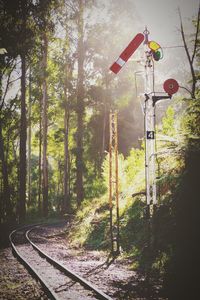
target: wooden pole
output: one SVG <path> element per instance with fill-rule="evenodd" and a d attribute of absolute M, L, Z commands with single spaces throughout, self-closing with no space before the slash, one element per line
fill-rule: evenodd
<path fill-rule="evenodd" d="M 109 122 L 110 135 L 109 150 L 109 197 L 110 219 L 111 250 L 113 255 L 119 254 L 119 199 L 119 187 L 118 166 L 118 140 L 117 119 L 117 112 L 114 112 L 110 111 Z M 115 213 L 113 218 L 113 196 L 115 196 L 116 215 Z M 115 222 L 112 220 L 115 219 Z M 115 226 L 112 224 L 115 223 Z M 114 184 L 114 189 L 113 187 Z"/>
<path fill-rule="evenodd" d="M 31 100 L 32 95 L 31 82 L 31 68 L 30 66 L 29 75 L 29 99 L 28 116 L 28 203 L 30 207 L 31 205 L 31 171 L 31 137 L 32 139 L 31 132 L 32 128 L 31 127 L 31 116 L 32 112 L 31 111 L 32 107 Z"/>
<path fill-rule="evenodd" d="M 114 122 L 115 128 L 115 142 L 114 140 L 115 146 L 115 184 L 116 202 L 116 213 L 117 231 L 117 235 L 116 239 L 117 245 L 117 255 L 119 252 L 119 184 L 118 167 L 118 123 L 117 112 L 115 112 L 115 118 Z"/>
<path fill-rule="evenodd" d="M 112 207 L 112 184 L 113 180 L 112 175 L 112 134 L 112 112 L 110 112 L 109 119 L 109 131 L 110 135 L 109 144 L 109 201 L 110 219 L 110 230 L 111 248 L 111 252 L 113 255 L 113 224 Z"/>

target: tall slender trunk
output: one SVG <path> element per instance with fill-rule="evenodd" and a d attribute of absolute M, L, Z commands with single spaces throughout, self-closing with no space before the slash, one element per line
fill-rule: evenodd
<path fill-rule="evenodd" d="M 42 175 L 42 165 L 41 167 L 42 161 L 42 115 L 41 117 L 42 111 L 42 102 L 40 98 L 40 108 L 39 125 L 39 151 L 38 168 L 39 175 L 38 182 L 38 209 L 39 215 L 41 212 L 41 191 Z"/>
<path fill-rule="evenodd" d="M 64 124 L 64 129 L 65 133 L 64 138 L 64 157 L 65 155 L 64 164 L 64 197 L 63 208 L 63 212 L 68 212 L 69 214 L 71 210 L 71 206 L 69 194 L 69 137 L 69 125 L 70 115 L 67 103 L 68 100 L 67 99 L 65 105 Z"/>
<path fill-rule="evenodd" d="M 63 176 L 62 176 L 61 161 L 59 158 L 58 163 L 58 174 L 57 189 L 56 193 L 57 195 L 58 200 L 60 196 L 60 191 L 61 181 Z M 59 206 L 61 206 L 60 204 Z M 60 200 L 59 201 L 60 203 Z"/>
<path fill-rule="evenodd" d="M 3 200 L 3 177 L 1 177 L 0 180 L 0 224 L 4 223 L 3 222 L 3 202 L 2 204 Z"/>
<path fill-rule="evenodd" d="M 83 4 L 82 0 L 79 0 L 79 4 L 78 27 L 78 68 L 77 91 L 77 141 L 76 164 L 76 171 L 77 169 L 76 178 L 76 188 L 77 200 L 77 204 L 79 207 L 84 197 L 83 180 L 83 171 L 84 167 L 83 158 L 83 129 L 84 107 L 84 68 L 83 70 L 84 59 L 83 28 Z"/>
<path fill-rule="evenodd" d="M 48 41 L 46 33 L 44 31 L 43 38 L 43 43 L 44 41 L 43 50 L 43 82 L 42 86 L 43 92 L 42 102 L 43 106 L 42 119 L 43 134 L 42 139 L 43 143 L 42 164 L 42 171 L 43 175 L 42 182 L 43 205 L 43 215 L 46 216 L 48 215 L 48 171 L 47 150 L 47 132 L 48 128 L 47 119 L 47 111 L 48 107 L 47 102 L 47 80 L 46 76 L 47 66 L 47 59 Z"/>
<path fill-rule="evenodd" d="M 29 74 L 29 97 L 28 114 L 28 163 L 27 161 L 28 166 L 27 171 L 28 169 L 28 203 L 30 206 L 31 202 L 31 69 L 30 67 Z"/>
<path fill-rule="evenodd" d="M 26 61 L 25 54 L 21 54 L 21 67 L 22 71 L 21 80 L 21 112 L 20 133 L 20 153 L 19 174 L 19 221 L 20 223 L 24 221 L 26 216 L 26 172 L 27 174 L 26 165 L 27 165 L 26 158 L 26 149 L 27 133 L 27 129 L 26 108 Z"/>
<path fill-rule="evenodd" d="M 3 219 L 5 214 L 6 215 L 5 220 L 9 220 L 11 217 L 12 210 L 11 206 L 10 191 L 9 181 L 8 176 L 8 172 L 7 163 L 5 159 L 4 150 L 4 142 L 2 132 L 2 121 L 0 118 L 0 158 L 2 165 L 3 184 L 3 191 L 1 205 L 2 211 L 1 209 Z"/>

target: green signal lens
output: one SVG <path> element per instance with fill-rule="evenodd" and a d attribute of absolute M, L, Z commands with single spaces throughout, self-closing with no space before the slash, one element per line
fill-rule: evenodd
<path fill-rule="evenodd" d="M 155 61 L 159 61 L 161 58 L 162 60 L 163 54 L 161 49 L 157 49 L 159 50 L 153 52 L 153 57 Z"/>

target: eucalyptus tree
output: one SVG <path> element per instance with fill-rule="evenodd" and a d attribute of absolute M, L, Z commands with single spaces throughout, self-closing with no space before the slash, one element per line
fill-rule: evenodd
<path fill-rule="evenodd" d="M 84 1 L 78 0 L 74 1 L 66 0 L 65 3 L 69 10 L 75 26 L 74 29 L 74 36 L 76 36 L 75 46 L 75 55 L 77 62 L 77 73 L 76 96 L 76 111 L 77 119 L 76 142 L 76 147 L 75 151 L 76 155 L 76 192 L 77 206 L 80 207 L 81 203 L 84 198 L 84 182 L 83 182 L 85 166 L 84 165 L 84 138 L 85 132 L 84 128 L 85 118 L 85 113 L 86 83 L 86 48 L 88 28 L 90 25 L 86 17 L 89 8 L 91 9 L 94 1 Z"/>
<path fill-rule="evenodd" d="M 20 159 L 19 166 L 19 217 L 20 222 L 25 219 L 26 211 L 26 151 L 27 129 L 26 102 L 26 79 L 27 57 L 33 45 L 34 37 L 32 24 L 31 23 L 31 15 L 32 15 L 34 6 L 31 0 L 18 0 L 14 2 L 12 1 L 4 1 L 2 0 L 1 3 L 3 18 L 5 22 L 2 24 L 1 31 L 4 33 L 2 38 L 8 53 L 8 55 L 14 58 L 20 57 L 21 63 L 21 102 L 20 109 L 21 113 L 20 122 L 20 146 L 19 155 Z"/>
<path fill-rule="evenodd" d="M 0 157 L 1 163 L 2 175 L 3 187 L 2 198 L 0 202 L 0 208 L 1 206 L 0 215 L 0 224 L 1 222 L 1 221 L 5 220 L 4 216 L 6 213 L 6 219 L 10 219 L 9 218 L 11 215 L 11 206 L 10 187 L 8 173 L 8 167 L 7 162 L 5 156 L 5 149 L 3 136 L 2 131 L 2 120 L 0 117 Z"/>
<path fill-rule="evenodd" d="M 43 58 L 42 62 L 43 76 L 43 126 L 44 130 L 43 139 L 43 157 L 45 174 L 44 175 L 45 181 L 47 177 L 47 163 L 46 159 L 47 127 L 46 118 L 45 118 L 47 87 L 46 79 L 47 75 L 46 69 L 47 59 L 47 52 L 48 42 L 47 31 L 52 29 L 53 27 L 50 16 L 51 5 L 55 4 L 56 1 L 43 1 L 25 0 L 9 1 L 1 0 L 0 5 L 1 3 L 2 12 L 1 19 L 3 19 L 2 28 L 1 26 L 2 39 L 4 46 L 7 50 L 9 56 L 20 59 L 21 63 L 21 85 L 20 92 L 21 90 L 20 121 L 20 145 L 19 156 L 20 160 L 19 165 L 19 202 L 18 209 L 20 222 L 24 221 L 26 213 L 26 182 L 27 172 L 26 168 L 27 164 L 26 150 L 27 136 L 27 106 L 26 102 L 27 86 L 26 72 L 32 56 L 38 45 L 37 41 L 39 40 L 42 48 Z M 48 189 L 47 190 L 48 183 L 43 190 L 44 200 L 44 211 L 46 215 L 48 205 L 47 201 Z M 41 40 L 38 36 L 42 36 Z"/>
<path fill-rule="evenodd" d="M 77 141 L 76 158 L 76 162 L 77 174 L 76 181 L 77 203 L 79 207 L 84 197 L 83 180 L 83 170 L 84 166 L 83 159 L 83 128 L 84 106 L 84 55 L 85 57 L 84 48 L 84 37 L 83 24 L 84 26 L 83 14 L 84 10 L 83 1 L 79 0 L 78 1 L 78 16 L 77 20 L 78 34 L 77 56 L 78 62 L 78 67 L 77 90 Z"/>
<path fill-rule="evenodd" d="M 11 76 L 12 72 L 15 67 L 14 59 L 10 57 L 6 57 L 7 51 L 1 53 L 0 58 L 0 159 L 1 165 L 0 167 L 2 171 L 2 177 L 1 179 L 3 184 L 0 193 L 0 221 L 7 221 L 11 218 L 12 212 L 11 195 L 9 179 L 8 168 L 8 162 L 7 155 L 5 155 L 6 144 L 7 141 L 4 140 L 3 129 L 5 126 L 4 118 L 5 120 L 5 101 L 9 87 L 11 83 Z M 4 87 L 2 83 L 6 78 L 6 83 Z M 0 19 L 2 20 L 2 14 Z"/>
<path fill-rule="evenodd" d="M 48 135 L 48 46 L 54 30 L 54 23 L 52 19 L 54 14 L 54 9 L 57 5 L 57 0 L 38 0 L 34 2 L 36 6 L 36 11 L 34 17 L 35 22 L 36 22 L 39 48 L 40 48 L 41 52 L 41 85 L 42 91 L 41 110 L 42 108 L 41 117 L 41 131 L 42 131 L 41 135 L 42 141 L 41 140 L 42 152 L 42 183 L 43 213 L 44 217 L 48 215 L 49 206 L 48 201 L 48 161 L 47 157 Z"/>
<path fill-rule="evenodd" d="M 76 10 L 72 2 L 65 0 L 58 10 L 58 21 L 59 19 L 58 27 L 62 26 L 61 27 L 63 31 L 63 37 L 59 39 L 61 41 L 60 45 L 61 51 L 56 63 L 58 64 L 59 72 L 59 88 L 61 101 L 61 105 L 63 112 L 64 145 L 64 149 L 63 174 L 64 172 L 63 181 L 63 195 L 62 199 L 61 210 L 63 214 L 71 212 L 72 208 L 72 191 L 71 184 L 72 170 L 72 166 L 71 162 L 73 154 L 70 148 L 69 142 L 71 138 L 71 131 L 73 128 L 72 124 L 73 124 L 74 115 L 73 111 L 75 107 L 75 88 L 76 84 L 74 75 L 73 75 L 76 56 L 74 52 L 76 48 L 76 38 L 74 32 L 75 25 L 74 21 L 76 18 Z"/>

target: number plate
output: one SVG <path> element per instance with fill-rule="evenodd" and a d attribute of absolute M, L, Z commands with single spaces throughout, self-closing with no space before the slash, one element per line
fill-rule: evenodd
<path fill-rule="evenodd" d="M 147 139 L 154 139 L 154 131 L 147 131 Z"/>

